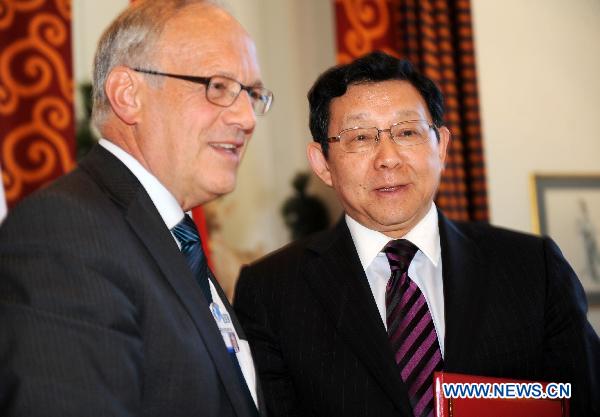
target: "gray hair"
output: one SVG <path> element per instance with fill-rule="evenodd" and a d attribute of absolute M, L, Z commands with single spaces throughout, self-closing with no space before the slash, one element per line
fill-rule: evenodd
<path fill-rule="evenodd" d="M 105 83 L 108 75 L 113 68 L 120 65 L 131 67 L 141 67 L 148 68 L 147 64 L 151 61 L 151 53 L 161 34 L 166 24 L 173 16 L 186 7 L 193 4 L 205 4 L 220 7 L 216 1 L 206 0 L 137 0 L 134 4 L 121 13 L 104 32 L 99 42 L 94 60 L 92 97 L 93 101 L 92 120 L 96 128 L 101 129 L 109 113 L 110 105 L 104 89 Z"/>

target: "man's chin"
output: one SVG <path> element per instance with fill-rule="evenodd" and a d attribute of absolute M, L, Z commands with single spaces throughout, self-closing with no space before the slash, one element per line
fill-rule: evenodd
<path fill-rule="evenodd" d="M 185 212 L 190 209 L 204 205 L 209 203 L 234 191 L 235 187 L 235 183 L 230 185 L 226 185 L 220 184 L 218 186 L 214 186 L 207 189 L 205 187 L 202 192 L 196 193 L 193 197 L 190 195 L 183 208 Z"/>
<path fill-rule="evenodd" d="M 391 215 L 387 213 L 381 215 L 372 217 L 374 227 L 368 227 L 394 238 L 399 238 L 405 234 L 416 225 L 420 219 L 405 213 Z"/>
<path fill-rule="evenodd" d="M 213 199 L 221 197 L 226 195 L 229 194 L 235 190 L 237 184 L 235 179 L 232 180 L 215 185 L 216 186 L 211 189 L 211 194 L 214 196 Z"/>

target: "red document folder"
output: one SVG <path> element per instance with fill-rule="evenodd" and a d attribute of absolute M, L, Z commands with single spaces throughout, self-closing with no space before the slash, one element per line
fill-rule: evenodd
<path fill-rule="evenodd" d="M 435 417 L 564 417 L 569 417 L 569 399 L 529 398 L 445 398 L 442 383 L 529 383 L 534 381 L 528 381 L 488 377 L 440 372 L 435 372 L 434 378 Z M 545 392 L 548 383 L 540 382 Z"/>

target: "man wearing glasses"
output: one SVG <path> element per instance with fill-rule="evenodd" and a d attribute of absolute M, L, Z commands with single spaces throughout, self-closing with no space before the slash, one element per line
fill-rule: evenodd
<path fill-rule="evenodd" d="M 257 117 L 267 113 L 274 96 L 263 86 L 252 39 L 229 14 L 207 1 L 139 0 L 116 19 L 101 38 L 95 58 L 93 120 L 103 138 L 74 171 L 23 202 L 11 212 L 0 229 L 0 416 L 229 416 L 248 417 L 262 415 L 261 397 L 249 348 L 230 305 L 207 266 L 196 227 L 185 212 L 234 190 L 237 169 L 254 129 Z"/>
<path fill-rule="evenodd" d="M 250 340 L 270 417 L 287 416 L 433 416 L 432 373 L 437 370 L 496 377 L 572 383 L 572 416 L 599 415 L 600 342 L 586 319 L 586 301 L 579 281 L 551 239 L 529 236 L 484 225 L 458 224 L 446 219 L 433 202 L 445 161 L 450 134 L 444 125 L 442 95 L 433 82 L 415 71 L 409 63 L 378 52 L 349 64 L 332 68 L 320 76 L 309 93 L 310 126 L 314 141 L 308 145 L 308 159 L 317 177 L 334 189 L 346 213 L 334 229 L 297 242 L 241 271 L 234 306 Z"/>

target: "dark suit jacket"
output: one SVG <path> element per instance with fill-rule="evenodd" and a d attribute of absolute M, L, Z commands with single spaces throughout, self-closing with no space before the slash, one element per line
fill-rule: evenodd
<path fill-rule="evenodd" d="M 401 380 L 388 342 L 386 333 L 346 223 L 342 220 L 335 229 L 291 245 L 242 270 L 237 288 L 234 306 L 250 340 L 270 416 L 411 416 L 406 387 Z M 600 342 L 586 319 L 586 303 L 581 285 L 551 239 L 530 236 L 482 225 L 456 225 L 440 215 L 440 236 L 442 251 L 445 315 L 445 347 L 444 370 L 452 372 L 572 383 L 572 416 L 599 415 Z"/>
<path fill-rule="evenodd" d="M 239 379 L 205 299 L 176 243 L 144 189 L 127 168 L 109 152 L 98 146 L 91 151 L 77 169 L 23 202 L 11 212 L 0 229 L 0 416 L 228 416 L 249 417 L 256 414 L 256 409 L 243 393 Z"/>

